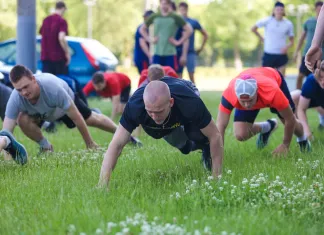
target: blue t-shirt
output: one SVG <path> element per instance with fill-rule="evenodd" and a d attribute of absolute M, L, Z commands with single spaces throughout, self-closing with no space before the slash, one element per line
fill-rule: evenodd
<path fill-rule="evenodd" d="M 146 61 L 150 60 L 148 58 L 141 48 L 140 43 L 140 38 L 143 38 L 139 31 L 139 30 L 142 25 L 143 24 L 139 25 L 136 31 L 135 35 L 135 39 L 134 54 L 134 61 Z M 149 46 L 149 43 L 146 44 Z"/>
<path fill-rule="evenodd" d="M 318 106 L 324 107 L 324 89 L 320 87 L 313 74 L 310 74 L 307 78 L 305 82 L 302 87 L 302 90 L 301 95 L 306 98 L 311 100 L 310 101 L 309 108 L 316 107 L 320 107 Z"/>
<path fill-rule="evenodd" d="M 187 83 L 180 79 L 176 79 L 169 77 L 164 77 L 161 81 L 165 82 L 169 87 L 171 93 L 171 97 L 174 98 L 174 104 L 171 109 L 171 113 L 166 123 L 161 125 L 156 124 L 152 118 L 146 113 L 143 97 L 145 86 L 138 89 L 132 96 L 128 102 L 122 115 L 120 123 L 130 134 L 137 126 L 141 125 L 147 134 L 156 139 L 159 139 L 171 133 L 177 127 L 191 123 L 201 129 L 205 128 L 210 122 L 212 118 L 210 113 L 201 99 Z"/>
<path fill-rule="evenodd" d="M 189 23 L 192 27 L 194 31 L 193 32 L 189 38 L 189 44 L 188 53 L 196 52 L 195 51 L 195 31 L 198 30 L 202 30 L 202 28 L 199 22 L 195 19 L 189 18 L 185 18 L 186 22 Z M 179 40 L 182 36 L 183 29 L 181 28 L 179 28 L 176 34 L 176 39 Z M 184 45 L 181 45 L 177 47 L 177 51 L 179 52 L 182 51 L 182 46 Z"/>

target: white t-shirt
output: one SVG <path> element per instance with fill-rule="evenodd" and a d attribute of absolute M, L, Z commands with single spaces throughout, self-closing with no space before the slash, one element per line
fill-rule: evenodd
<path fill-rule="evenodd" d="M 265 53 L 274 54 L 282 54 L 281 49 L 285 47 L 287 44 L 287 38 L 295 36 L 294 35 L 294 28 L 292 22 L 286 19 L 282 19 L 281 21 L 276 20 L 273 16 L 271 16 L 257 22 L 256 25 L 258 28 L 263 27 L 265 28 L 264 43 L 264 51 Z"/>

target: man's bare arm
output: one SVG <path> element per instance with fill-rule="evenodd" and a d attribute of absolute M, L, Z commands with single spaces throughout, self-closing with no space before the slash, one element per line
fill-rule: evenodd
<path fill-rule="evenodd" d="M 70 54 L 68 44 L 66 40 L 66 33 L 64 32 L 59 32 L 59 37 L 58 35 L 59 42 L 61 46 L 64 51 L 67 62 L 67 66 L 70 62 Z"/>
<path fill-rule="evenodd" d="M 301 123 L 302 124 L 305 135 L 308 137 L 312 135 L 308 122 L 308 118 L 307 117 L 306 112 L 308 108 L 310 103 L 310 99 L 308 99 L 302 96 L 300 96 L 298 105 L 297 109 L 297 113 L 298 119 Z"/>
<path fill-rule="evenodd" d="M 14 129 L 16 125 L 16 120 L 8 118 L 9 117 L 5 117 L 4 122 L 3 120 L 3 125 L 2 129 L 4 129 L 10 132 L 11 133 L 13 133 Z"/>
<path fill-rule="evenodd" d="M 288 149 L 291 142 L 294 131 L 294 130 L 296 123 L 296 119 L 290 107 L 287 107 L 287 108 L 279 112 L 279 113 L 284 120 L 284 126 L 285 124 L 284 130 L 284 132 L 283 145 L 285 145 Z"/>
<path fill-rule="evenodd" d="M 263 37 L 258 31 L 258 27 L 256 25 L 252 27 L 251 31 L 259 38 L 261 42 L 264 42 L 264 38 Z"/>
<path fill-rule="evenodd" d="M 228 125 L 230 119 L 230 115 L 224 112 L 219 110 L 218 114 L 217 121 L 216 120 L 217 127 L 223 139 L 223 143 L 224 141 L 224 139 L 225 131 Z"/>

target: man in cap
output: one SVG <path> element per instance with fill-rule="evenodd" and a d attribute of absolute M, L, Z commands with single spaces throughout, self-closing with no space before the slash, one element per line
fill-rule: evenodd
<path fill-rule="evenodd" d="M 293 133 L 297 136 L 297 141 L 299 144 L 301 151 L 310 151 L 310 144 L 307 138 L 304 134 L 303 127 L 299 121 L 295 118 L 294 111 L 295 107 L 286 83 L 282 75 L 275 69 L 267 67 L 260 68 L 252 68 L 244 71 L 231 81 L 228 87 L 224 92 L 222 97 L 217 120 L 217 126 L 224 139 L 225 130 L 228 124 L 232 110 L 235 108 L 234 125 L 235 138 L 240 141 L 244 141 L 259 133 L 257 141 L 257 146 L 259 149 L 264 148 L 267 144 L 270 136 L 276 128 L 278 124 L 276 119 L 270 119 L 264 122 L 254 122 L 261 108 L 269 107 L 272 113 L 276 113 L 285 126 L 283 142 L 274 150 L 273 154 L 284 154 L 288 152 Z"/>

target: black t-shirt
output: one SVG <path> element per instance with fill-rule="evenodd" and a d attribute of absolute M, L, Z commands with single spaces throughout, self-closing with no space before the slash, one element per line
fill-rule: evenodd
<path fill-rule="evenodd" d="M 186 125 L 191 123 L 201 129 L 205 128 L 210 122 L 212 118 L 211 115 L 203 102 L 198 95 L 196 95 L 191 87 L 186 82 L 179 79 L 164 77 L 161 81 L 165 82 L 169 87 L 172 99 L 174 97 L 174 104 L 171 109 L 170 118 L 169 115 L 163 125 L 157 125 L 147 113 L 145 109 L 145 105 L 143 99 L 144 87 L 139 88 L 133 95 L 128 102 L 121 118 L 120 123 L 130 134 L 137 126 L 141 125 L 147 134 L 156 139 L 162 138 L 172 132 L 176 128 L 182 125 Z"/>

